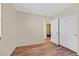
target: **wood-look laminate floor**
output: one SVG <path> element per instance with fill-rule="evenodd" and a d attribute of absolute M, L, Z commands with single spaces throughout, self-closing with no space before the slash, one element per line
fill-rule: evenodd
<path fill-rule="evenodd" d="M 32 45 L 28 46 L 17 47 L 13 52 L 11 55 L 12 56 L 76 56 L 78 55 L 74 52 L 68 49 L 61 46 L 56 45 L 53 43 L 45 41 L 47 42 L 43 44 Z"/>

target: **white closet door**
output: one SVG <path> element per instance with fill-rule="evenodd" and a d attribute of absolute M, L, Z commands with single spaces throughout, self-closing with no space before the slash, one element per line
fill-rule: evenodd
<path fill-rule="evenodd" d="M 65 36 L 66 30 L 66 26 L 65 21 L 65 17 L 61 17 L 59 21 L 59 34 L 60 32 L 59 36 L 60 44 L 61 45 L 65 47 L 66 47 L 66 37 L 65 39 L 66 34 Z"/>
<path fill-rule="evenodd" d="M 58 18 L 57 18 L 51 21 L 51 41 L 56 44 L 58 45 Z"/>
<path fill-rule="evenodd" d="M 70 15 L 72 16 L 67 16 L 66 19 L 66 47 L 76 52 L 77 52 L 77 16 L 75 15 Z"/>

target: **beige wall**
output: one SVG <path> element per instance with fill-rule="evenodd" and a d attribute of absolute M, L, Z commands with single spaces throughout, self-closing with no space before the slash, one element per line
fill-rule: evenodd
<path fill-rule="evenodd" d="M 17 12 L 17 39 L 19 44 L 17 45 L 20 46 L 25 45 L 38 44 L 44 42 L 44 21 L 46 17 L 32 14 L 21 12 L 17 11 L 16 14 Z"/>
<path fill-rule="evenodd" d="M 78 28 L 78 42 L 77 40 L 78 48 L 78 56 L 79 54 L 79 13 L 78 15 L 78 24 L 77 22 Z"/>
<path fill-rule="evenodd" d="M 1 3 L 0 5 L 0 38 L 1 36 Z"/>
<path fill-rule="evenodd" d="M 15 8 L 11 5 L 13 4 L 1 4 L 2 8 L 1 9 L 1 31 L 2 29 L 1 33 L 1 37 L 2 39 L 0 41 L 0 55 L 10 55 L 12 53 L 16 46 L 16 17 Z"/>

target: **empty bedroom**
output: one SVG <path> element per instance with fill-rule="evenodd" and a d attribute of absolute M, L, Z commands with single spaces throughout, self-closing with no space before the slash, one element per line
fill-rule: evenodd
<path fill-rule="evenodd" d="M 78 27 L 79 23 L 79 3 L 0 3 L 0 55 L 3 56 L 78 56 L 79 54 L 79 25 Z"/>

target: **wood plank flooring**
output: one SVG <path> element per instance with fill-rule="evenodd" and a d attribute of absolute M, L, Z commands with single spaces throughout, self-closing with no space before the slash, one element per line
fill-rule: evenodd
<path fill-rule="evenodd" d="M 11 55 L 12 56 L 76 56 L 78 55 L 74 52 L 68 49 L 61 46 L 59 46 L 55 44 L 50 41 L 50 38 L 46 38 L 48 39 L 45 39 L 45 43 L 41 44 L 39 44 L 27 46 L 16 47 L 16 48 Z"/>

